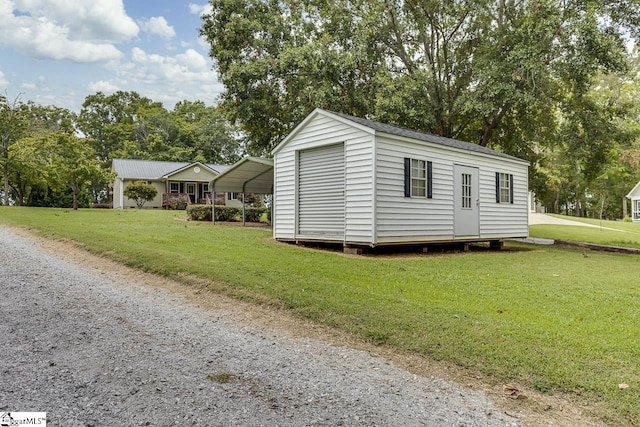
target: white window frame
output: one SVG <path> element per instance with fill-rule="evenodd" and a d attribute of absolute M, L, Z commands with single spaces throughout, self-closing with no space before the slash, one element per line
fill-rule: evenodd
<path fill-rule="evenodd" d="M 237 200 L 238 198 L 238 193 L 234 192 L 230 192 L 228 193 L 227 194 L 227 200 Z"/>
<path fill-rule="evenodd" d="M 170 189 L 170 194 L 179 194 L 180 192 L 180 183 L 178 182 L 171 182 L 169 183 Z M 176 187 L 175 192 L 174 190 L 174 186 Z"/>
<path fill-rule="evenodd" d="M 511 187 L 510 174 L 499 172 L 499 177 L 500 202 L 501 203 L 511 203 Z"/>
<path fill-rule="evenodd" d="M 411 170 L 410 174 L 411 178 L 411 197 L 426 197 L 427 193 L 427 161 L 425 160 L 411 158 Z"/>
<path fill-rule="evenodd" d="M 461 209 L 472 209 L 472 174 L 462 173 L 461 178 L 461 198 L 462 196 L 461 205 Z"/>

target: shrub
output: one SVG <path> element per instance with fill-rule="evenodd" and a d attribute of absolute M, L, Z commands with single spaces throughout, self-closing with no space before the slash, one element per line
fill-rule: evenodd
<path fill-rule="evenodd" d="M 264 213 L 267 213 L 268 209 L 266 208 L 246 208 L 245 211 L 245 220 L 248 222 L 260 222 L 261 218 Z"/>
<path fill-rule="evenodd" d="M 622 220 L 622 222 L 632 222 L 632 221 L 631 217 L 627 216 L 625 216 Z"/>
<path fill-rule="evenodd" d="M 187 200 L 188 196 L 182 195 L 179 196 L 173 199 L 169 200 L 168 205 L 169 209 L 174 210 L 185 210 L 188 205 Z"/>
<path fill-rule="evenodd" d="M 237 207 L 232 207 L 221 205 L 215 205 L 215 220 L 227 222 L 242 221 L 242 209 Z M 187 215 L 189 220 L 200 221 L 211 221 L 211 205 L 191 205 L 187 207 Z M 248 222 L 260 222 L 263 215 L 266 214 L 270 214 L 268 208 L 245 208 L 245 220 Z"/>
<path fill-rule="evenodd" d="M 211 221 L 211 205 L 189 205 L 186 210 L 187 214 L 189 220 L 200 221 Z"/>
<path fill-rule="evenodd" d="M 141 209 L 147 201 L 151 201 L 157 196 L 157 190 L 153 185 L 140 181 L 139 182 L 133 183 L 129 185 L 124 189 L 123 193 L 127 198 L 135 200 L 138 209 Z"/>
<path fill-rule="evenodd" d="M 241 220 L 241 208 L 225 206 L 215 206 L 215 221 L 224 221 L 228 222 Z"/>

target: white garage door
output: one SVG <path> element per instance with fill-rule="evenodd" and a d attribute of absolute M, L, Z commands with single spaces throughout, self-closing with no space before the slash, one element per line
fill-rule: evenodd
<path fill-rule="evenodd" d="M 332 239 L 344 239 L 345 216 L 344 189 L 345 184 L 344 157 L 344 148 L 342 143 L 308 150 L 299 151 L 298 184 L 298 235 L 303 236 Z"/>

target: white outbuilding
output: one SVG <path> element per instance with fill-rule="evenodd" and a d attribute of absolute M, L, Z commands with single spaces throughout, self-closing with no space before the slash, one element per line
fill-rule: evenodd
<path fill-rule="evenodd" d="M 633 222 L 640 222 L 640 182 L 638 182 L 626 197 L 631 200 L 632 211 L 631 212 L 631 217 Z"/>
<path fill-rule="evenodd" d="M 346 247 L 374 247 L 383 245 L 489 241 L 495 244 L 507 238 L 524 238 L 528 236 L 528 162 L 481 146 L 320 109 L 316 109 L 301 122 L 272 152 L 274 160 L 273 214 L 272 218 L 274 238 L 282 241 L 309 242 L 313 241 L 342 243 Z"/>

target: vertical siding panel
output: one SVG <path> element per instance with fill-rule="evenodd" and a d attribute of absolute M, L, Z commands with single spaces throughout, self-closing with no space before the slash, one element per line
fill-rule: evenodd
<path fill-rule="evenodd" d="M 373 231 L 373 209 L 372 211 L 374 178 L 373 165 L 373 135 L 364 134 L 345 141 L 345 241 L 349 243 L 372 244 L 374 240 Z"/>

